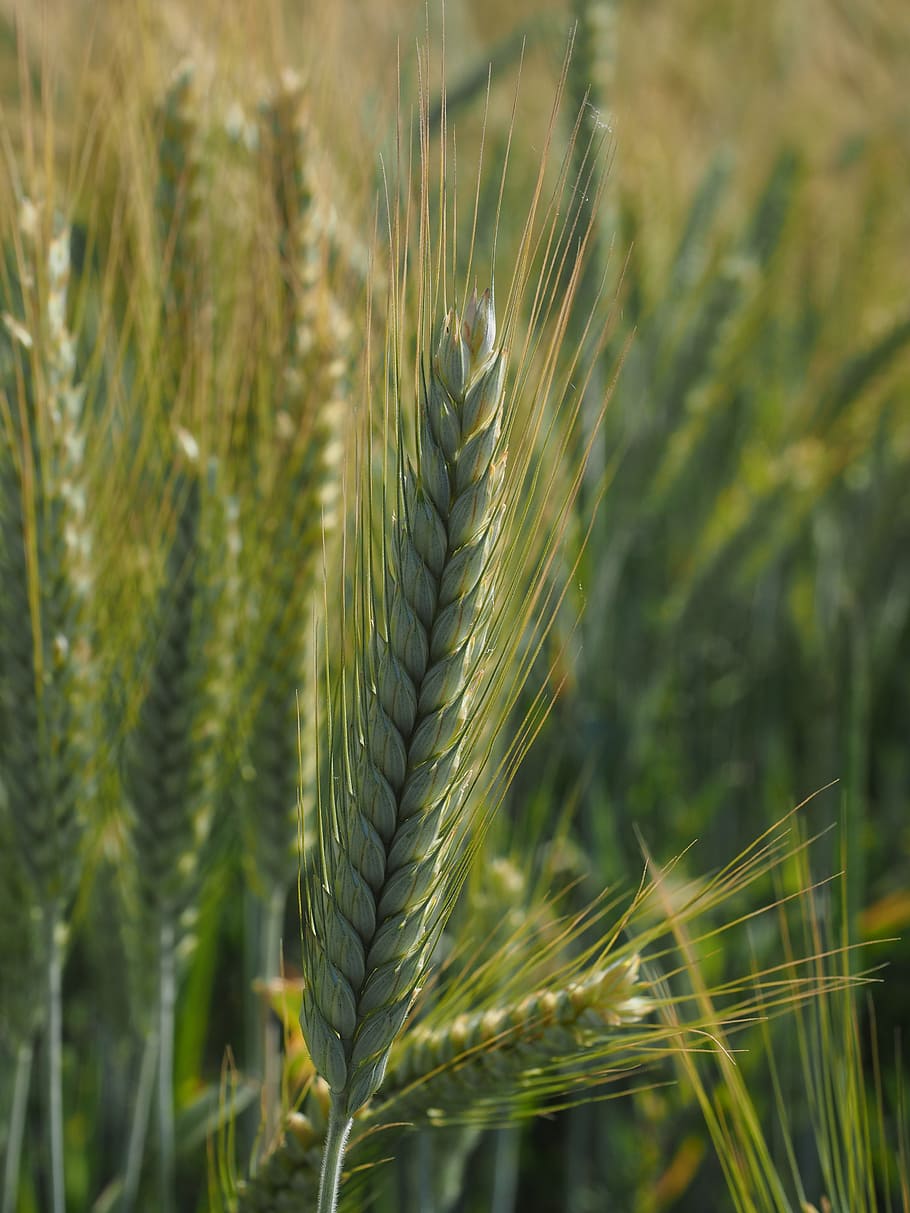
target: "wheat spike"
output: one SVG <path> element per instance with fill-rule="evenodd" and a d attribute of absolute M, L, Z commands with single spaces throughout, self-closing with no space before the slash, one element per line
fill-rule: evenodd
<path fill-rule="evenodd" d="M 27 868 L 45 928 L 47 988 L 47 1121 L 50 1207 L 62 1213 L 64 1198 L 62 1075 L 62 977 L 68 907 L 81 871 L 81 848 L 91 787 L 91 748 L 95 683 L 87 607 L 92 552 L 86 521 L 82 428 L 83 393 L 75 384 L 75 344 L 66 324 L 70 263 L 70 228 L 44 205 L 24 199 L 20 206 L 15 268 L 3 267 L 4 308 L 0 347 L 4 391 L 0 403 L 0 685 L 0 768 L 21 859 Z"/>
<path fill-rule="evenodd" d="M 249 698 L 255 705 L 247 736 L 247 755 L 256 779 L 247 817 L 247 849 L 257 886 L 269 896 L 286 890 L 296 870 L 298 781 L 303 786 L 305 818 L 309 816 L 314 780 L 314 746 L 304 746 L 302 779 L 298 759 L 298 723 L 303 737 L 312 736 L 307 708 L 312 699 L 309 655 L 309 615 L 323 555 L 323 539 L 337 524 L 339 472 L 347 392 L 349 324 L 326 282 L 324 239 L 317 222 L 309 162 L 311 130 L 298 77 L 285 73 L 274 98 L 264 110 L 266 168 L 277 215 L 280 269 L 283 286 L 277 380 L 275 462 L 267 529 L 257 545 L 264 555 L 258 593 L 256 626 L 262 638 L 253 669 Z"/>
<path fill-rule="evenodd" d="M 83 394 L 74 384 L 75 349 L 66 325 L 70 230 L 57 218 L 49 225 L 41 209 L 26 200 L 20 213 L 24 264 L 15 284 L 18 300 L 9 299 L 1 337 L 6 392 L 0 429 L 0 572 L 4 589 L 0 599 L 0 764 L 20 853 L 30 870 L 40 904 L 51 913 L 64 911 L 79 872 L 79 845 L 84 826 L 80 802 L 88 796 L 88 748 L 93 678 L 86 605 L 90 581 L 91 546 L 86 523 L 86 499 L 83 485 L 81 419 Z"/>
<path fill-rule="evenodd" d="M 216 736 L 214 703 L 219 683 L 221 647 L 218 621 L 223 614 L 222 589 L 218 575 L 225 565 L 218 525 L 218 495 L 207 497 L 193 446 L 185 450 L 175 487 L 176 515 L 159 608 L 154 654 L 137 724 L 128 741 L 124 776 L 132 810 L 131 832 L 145 916 L 162 921 L 174 921 L 196 895 L 200 854 L 211 826 Z"/>
<path fill-rule="evenodd" d="M 330 1095 L 324 1080 L 315 1078 L 308 1085 L 299 1108 L 286 1117 L 283 1137 L 262 1162 L 254 1177 L 242 1185 L 238 1194 L 238 1213 L 283 1213 L 315 1206 L 318 1194 L 320 1167 L 330 1115 Z"/>
<path fill-rule="evenodd" d="M 163 452 L 170 477 L 173 531 L 168 537 L 164 577 L 147 661 L 144 693 L 136 724 L 127 740 L 124 776 L 131 812 L 130 835 L 135 850 L 143 919 L 172 925 L 196 895 L 199 854 L 210 827 L 217 694 L 224 679 L 226 656 L 224 597 L 232 566 L 229 512 L 216 461 L 205 467 L 196 436 L 178 427 L 172 449 Z M 171 412 L 206 395 L 206 350 L 196 323 L 208 292 L 201 276 L 200 221 L 202 208 L 200 139 L 193 64 L 184 61 L 173 74 L 159 109 L 158 180 L 155 200 L 163 268 L 162 303 L 165 337 L 160 353 L 165 408 Z"/>
<path fill-rule="evenodd" d="M 178 945 L 187 935 L 183 912 L 196 906 L 212 849 L 219 711 L 225 662 L 223 602 L 230 536 L 214 460 L 204 476 L 198 466 L 199 452 L 191 436 L 183 431 L 175 486 L 176 508 L 175 530 L 167 552 L 167 565 L 147 686 L 135 728 L 127 740 L 124 780 L 130 803 L 129 834 L 134 851 L 141 940 L 156 945 L 158 1014 L 159 1208 L 174 1208 L 173 1040 L 177 982 Z"/>
<path fill-rule="evenodd" d="M 623 1026 L 640 1022 L 652 1007 L 639 980 L 639 957 L 632 956 L 590 973 L 563 988 L 538 991 L 513 1004 L 460 1015 L 450 1023 L 438 1027 L 417 1025 L 392 1050 L 382 1103 L 372 1113 L 379 1121 L 422 1116 L 430 1106 L 437 1110 L 436 1120 L 466 1107 L 477 1112 L 493 1103 L 508 1104 L 524 1073 L 554 1063 L 600 1043 Z"/>
<path fill-rule="evenodd" d="M 495 350 L 495 322 L 491 293 L 470 299 L 463 322 L 451 311 L 431 367 L 418 420 L 419 452 L 416 470 L 402 460 L 398 511 L 389 540 L 389 566 L 382 604 L 373 592 L 368 617 L 379 624 L 362 659 L 356 722 L 359 736 L 347 739 L 343 788 L 324 825 L 323 870 L 309 883 L 309 917 L 305 934 L 306 985 L 301 1016 L 302 1029 L 315 1064 L 332 1089 L 335 1106 L 350 1119 L 380 1085 L 391 1045 L 408 1014 L 423 965 L 443 873 L 448 832 L 445 812 L 458 797 L 461 736 L 468 707 L 471 671 L 480 654 L 489 599 L 488 556 L 497 532 L 503 467 L 499 454 L 505 361 Z"/>
<path fill-rule="evenodd" d="M 464 1119 L 488 1120 L 500 1109 L 511 1109 L 528 1076 L 557 1071 L 564 1062 L 574 1062 L 620 1034 L 622 1027 L 639 1023 L 653 1007 L 639 978 L 639 957 L 634 955 L 584 973 L 568 985 L 540 990 L 514 1003 L 459 1015 L 441 1026 L 414 1026 L 393 1046 L 381 1097 L 370 1102 L 356 1117 L 360 1162 L 389 1151 L 393 1135 L 408 1126 L 439 1125 Z M 284 1141 L 241 1192 L 239 1207 L 244 1213 L 289 1210 L 315 1197 L 320 1161 L 329 1121 L 329 1095 L 316 1081 L 309 1090 L 301 1110 L 288 1117 Z"/>

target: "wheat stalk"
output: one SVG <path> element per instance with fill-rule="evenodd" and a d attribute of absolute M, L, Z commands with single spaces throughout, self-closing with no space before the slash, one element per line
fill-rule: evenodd
<path fill-rule="evenodd" d="M 40 910 L 18 855 L 0 781 L 0 950 L 0 1007 L 4 1008 L 0 1028 L 0 1039 L 16 1058 L 12 1096 L 9 1110 L 2 1194 L 2 1213 L 14 1213 L 19 1185 L 19 1172 L 33 1059 L 34 1037 L 46 1008 L 41 996 L 43 975 L 46 965 L 44 933 Z"/>

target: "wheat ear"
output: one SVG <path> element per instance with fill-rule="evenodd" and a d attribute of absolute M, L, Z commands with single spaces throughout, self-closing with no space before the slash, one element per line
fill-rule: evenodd
<path fill-rule="evenodd" d="M 506 1109 L 513 1110 L 516 1094 L 571 1067 L 589 1052 L 595 1065 L 606 1042 L 619 1045 L 622 1027 L 639 1023 L 654 1007 L 639 977 L 639 957 L 634 955 L 584 972 L 567 985 L 543 989 L 513 1003 L 459 1015 L 447 1024 L 412 1027 L 392 1048 L 381 1097 L 362 1109 L 355 1121 L 359 1141 L 372 1142 L 381 1154 L 389 1152 L 391 1137 L 410 1124 L 416 1127 L 473 1121 L 483 1125 Z M 241 1193 L 239 1208 L 245 1213 L 271 1213 L 298 1208 L 315 1194 L 320 1156 L 331 1115 L 331 1096 L 317 1081 L 308 1092 L 302 1110 L 288 1118 L 286 1138 Z"/>
<path fill-rule="evenodd" d="M 46 930 L 48 1099 L 47 1120 L 50 1148 L 50 1208 L 59 1213 L 64 1207 L 63 1120 L 61 1078 L 62 980 L 68 906 L 80 873 L 80 851 L 89 786 L 91 717 L 94 688 L 92 649 L 86 609 L 91 559 L 83 479 L 82 392 L 75 382 L 75 344 L 66 324 L 70 261 L 70 228 L 43 206 L 24 200 L 21 205 L 16 270 L 3 276 L 7 307 L 0 341 L 4 386 L 0 432 L 0 571 L 4 592 L 0 596 L 0 696 L 4 729 L 0 738 L 0 760 L 19 852 L 28 868 Z"/>
<path fill-rule="evenodd" d="M 198 899 L 212 831 L 216 781 L 217 705 L 222 675 L 225 548 L 228 537 L 214 463 L 203 476 L 194 440 L 183 432 L 177 461 L 175 530 L 167 553 L 166 577 L 161 594 L 154 653 L 136 727 L 126 742 L 125 783 L 130 803 L 130 836 L 134 850 L 141 923 L 155 938 L 158 979 L 159 1134 L 162 1208 L 173 1207 L 174 1160 L 172 1067 L 177 953 L 184 914 Z"/>
<path fill-rule="evenodd" d="M 457 1119 L 458 1110 L 466 1107 L 482 1117 L 482 1106 L 508 1105 L 524 1074 L 554 1065 L 613 1036 L 620 1027 L 640 1022 L 652 1006 L 639 979 L 639 958 L 634 955 L 584 975 L 563 988 L 539 990 L 514 1004 L 458 1015 L 449 1025 L 413 1027 L 392 1051 L 381 1104 L 368 1112 L 368 1119 L 385 1120 L 425 1118 L 429 1107 L 438 1110 L 429 1120 Z"/>
<path fill-rule="evenodd" d="M 164 1213 L 175 1206 L 175 1154 L 173 1056 L 177 948 L 181 914 L 193 901 L 199 886 L 199 859 L 210 832 L 213 751 L 212 694 L 218 670 L 213 637 L 221 612 L 212 569 L 225 570 L 202 555 L 211 555 L 215 494 L 206 494 L 196 439 L 186 431 L 179 431 L 176 457 L 166 451 L 165 459 L 173 474 L 175 532 L 170 538 L 146 683 L 135 728 L 127 739 L 124 776 L 138 897 L 136 924 L 144 937 L 152 935 L 157 979 L 157 1040 L 147 1036 L 143 1064 L 146 1073 L 150 1049 L 157 1047 L 159 1203 Z M 158 177 L 155 205 L 163 269 L 160 300 L 164 333 L 161 374 L 165 407 L 176 411 L 178 401 L 203 385 L 199 324 L 201 294 L 199 237 L 201 161 L 193 66 L 184 62 L 173 75 L 159 109 Z M 124 1185 L 124 1208 L 132 1208 L 138 1186 L 147 1110 L 140 1095 L 151 1087 L 139 1084 Z"/>
<path fill-rule="evenodd" d="M 22 321 L 5 312 L 6 397 L 0 431 L 0 475 L 2 530 L 0 557 L 4 591 L 0 599 L 0 699 L 4 728 L 0 749 L 11 819 L 39 901 L 46 914 L 62 918 L 79 875 L 79 842 L 85 825 L 77 803 L 86 791 L 88 704 L 92 682 L 86 614 L 90 559 L 82 462 L 82 391 L 74 385 L 75 346 L 66 326 L 70 229 L 54 219 L 52 235 L 43 231 L 47 222 L 40 209 L 27 201 L 22 207 L 23 253 Z"/>
<path fill-rule="evenodd" d="M 250 773 L 243 810 L 247 872 L 261 903 L 257 972 L 266 981 L 279 975 L 282 926 L 288 890 L 297 871 L 298 811 L 308 837 L 315 788 L 315 741 L 298 747 L 298 738 L 315 738 L 309 633 L 325 539 L 336 523 L 343 418 L 346 411 L 348 324 L 327 283 L 324 236 L 317 222 L 311 158 L 312 134 L 301 81 L 288 71 L 262 112 L 263 176 L 268 180 L 281 285 L 277 348 L 269 360 L 270 418 L 274 417 L 274 439 L 259 480 L 265 483 L 265 499 L 257 498 L 259 526 L 252 545 L 260 559 L 252 579 L 250 683 L 245 696 L 245 767 Z M 281 1039 L 276 1018 L 264 1007 L 262 1072 L 264 1121 L 262 1148 L 268 1150 L 278 1125 Z"/>
<path fill-rule="evenodd" d="M 303 778 L 298 769 L 298 734 L 311 735 L 307 715 L 299 731 L 299 713 L 312 697 L 308 664 L 308 617 L 315 592 L 325 536 L 337 522 L 343 420 L 346 411 L 348 322 L 324 281 L 324 239 L 315 220 L 314 192 L 310 182 L 310 131 L 301 83 L 287 72 L 263 115 L 267 169 L 278 221 L 279 262 L 283 288 L 280 349 L 275 365 L 276 457 L 267 527 L 256 543 L 263 556 L 257 606 L 258 645 L 249 697 L 255 706 L 248 728 L 247 753 L 256 778 L 247 814 L 247 849 L 257 890 L 270 905 L 268 917 L 282 916 L 286 891 L 297 869 L 297 783 L 304 788 L 306 810 L 312 801 L 313 747 L 303 747 Z M 278 975 L 277 927 L 265 931 L 263 977 Z"/>
<path fill-rule="evenodd" d="M 410 1010 L 440 906 L 447 846 L 453 834 L 446 813 L 458 800 L 462 737 L 475 665 L 480 657 L 490 598 L 489 552 L 500 522 L 503 463 L 499 456 L 505 361 L 495 350 L 495 321 L 491 293 L 471 297 L 463 322 L 450 312 L 426 383 L 418 418 L 418 458 L 416 470 L 401 455 L 397 512 L 388 539 L 386 582 L 381 600 L 368 576 L 366 617 L 374 629 L 364 641 L 357 676 L 356 735 L 345 738 L 342 786 L 323 819 L 322 860 L 308 886 L 308 917 L 304 933 L 305 985 L 300 1023 L 314 1063 L 332 1088 L 332 1111 L 320 1211 L 334 1209 L 344 1144 L 354 1114 L 380 1086 L 391 1046 Z"/>

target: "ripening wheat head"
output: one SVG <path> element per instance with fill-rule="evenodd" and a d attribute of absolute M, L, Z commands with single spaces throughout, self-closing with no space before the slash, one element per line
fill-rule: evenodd
<path fill-rule="evenodd" d="M 302 789 L 304 821 L 312 801 L 314 746 L 300 747 L 301 772 L 298 768 L 298 723 L 304 736 L 310 736 L 311 666 L 308 620 L 319 583 L 325 539 L 335 527 L 345 424 L 350 326 L 326 273 L 327 237 L 321 224 L 313 180 L 312 131 L 302 84 L 295 75 L 285 74 L 262 114 L 263 172 L 271 197 L 282 290 L 277 348 L 270 356 L 272 442 L 260 472 L 261 494 L 256 500 L 258 524 L 251 545 L 255 551 L 249 586 L 255 620 L 249 647 L 250 683 L 246 698 L 251 705 L 245 740 L 248 758 L 255 775 L 247 808 L 245 846 L 256 887 L 267 897 L 283 896 L 297 869 L 298 789 Z"/>

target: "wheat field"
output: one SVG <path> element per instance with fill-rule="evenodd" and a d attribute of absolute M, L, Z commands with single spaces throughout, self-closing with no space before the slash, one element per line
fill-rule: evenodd
<path fill-rule="evenodd" d="M 297 1213 L 600 1213 L 910 1213 L 910 1125 L 905 1033 L 910 1017 L 910 753 L 910 351 L 907 79 L 910 17 L 899 0 L 772 0 L 766 5 L 579 0 L 464 4 L 1 0 L 0 11 L 0 1138 L 2 1213 Z"/>

